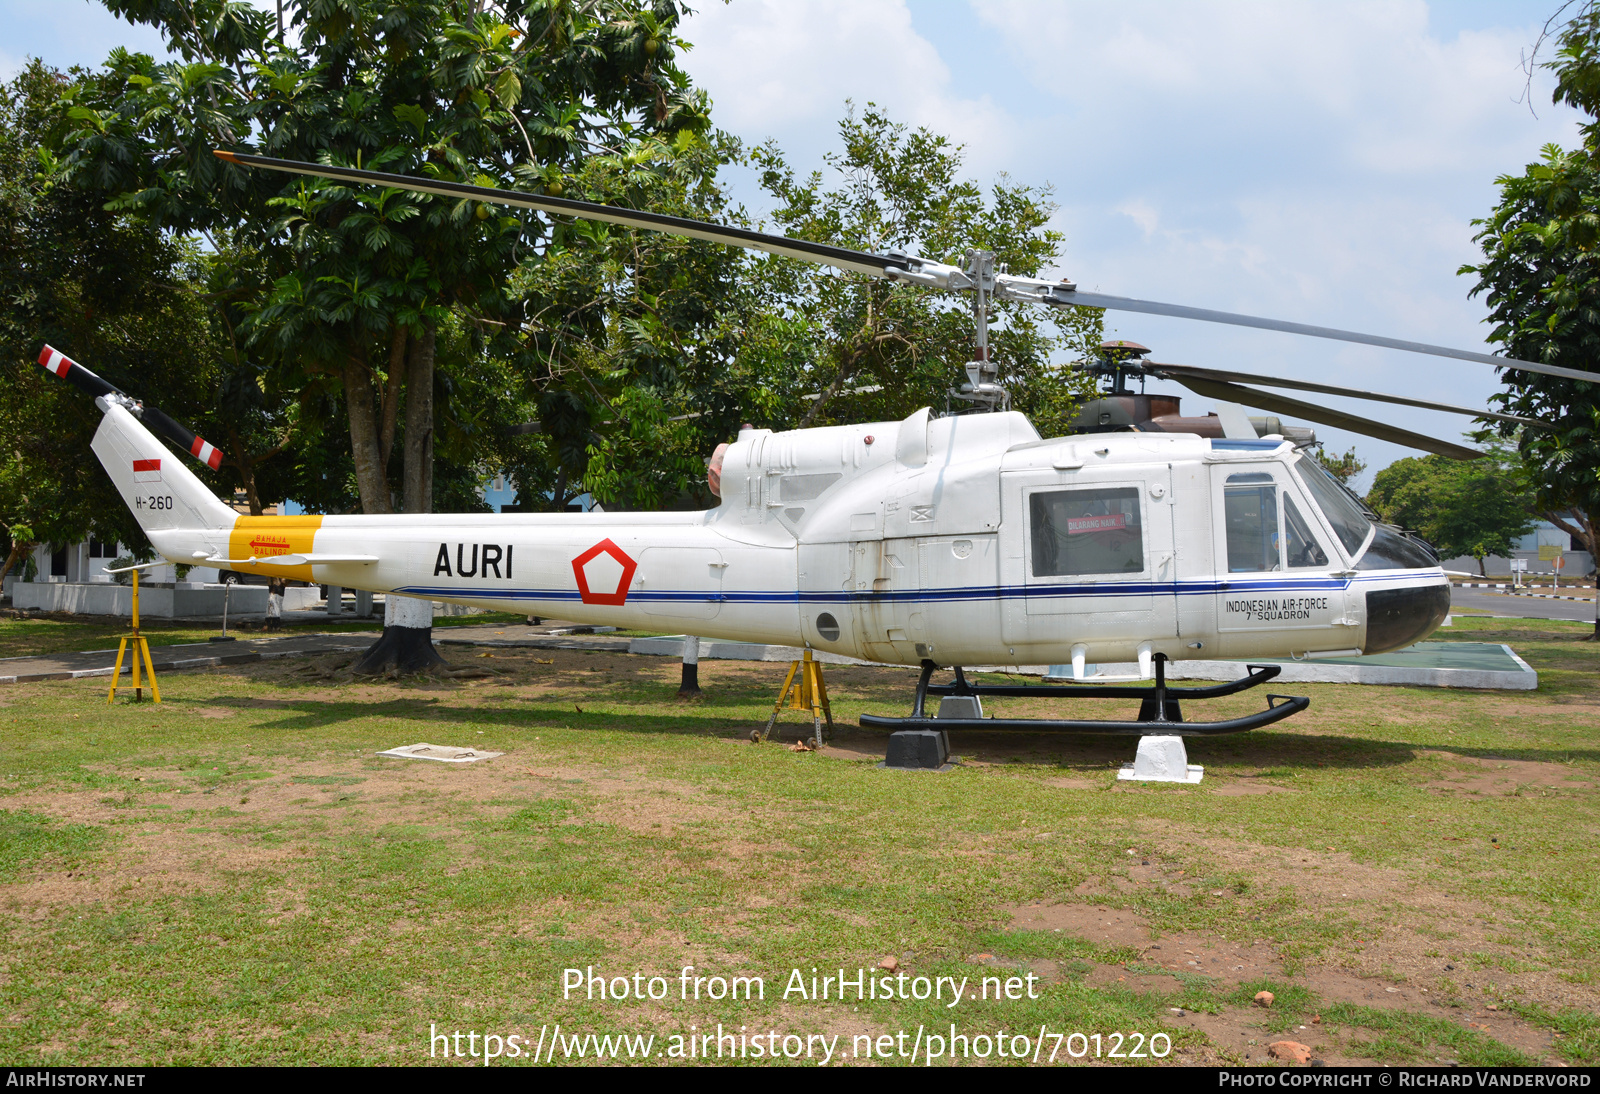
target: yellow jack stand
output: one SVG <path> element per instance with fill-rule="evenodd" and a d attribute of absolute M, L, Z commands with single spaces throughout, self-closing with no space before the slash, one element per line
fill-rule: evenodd
<path fill-rule="evenodd" d="M 113 704 L 119 683 L 124 657 L 132 641 L 132 686 L 135 691 L 135 702 L 142 702 L 141 659 L 149 678 L 149 684 L 155 703 L 161 703 L 161 698 L 147 641 L 140 633 L 138 578 L 139 567 L 132 570 L 132 632 L 121 637 L 108 698 L 108 705 Z"/>
<path fill-rule="evenodd" d="M 786 701 L 791 709 L 811 712 L 814 724 L 814 745 L 818 747 L 825 741 L 822 725 L 824 717 L 830 731 L 833 727 L 830 706 L 823 677 L 821 663 L 814 660 L 812 650 L 806 649 L 801 660 L 792 662 L 785 682 L 766 726 L 757 736 L 758 740 L 765 741 L 773 729 L 777 718 Z"/>

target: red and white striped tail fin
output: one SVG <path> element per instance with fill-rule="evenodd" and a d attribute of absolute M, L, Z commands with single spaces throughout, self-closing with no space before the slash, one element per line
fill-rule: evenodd
<path fill-rule="evenodd" d="M 165 437 L 190 455 L 214 469 L 220 468 L 223 456 L 222 452 L 154 406 L 136 406 L 140 420 L 153 431 Z M 45 345 L 37 361 L 45 370 L 69 382 L 94 398 L 110 395 L 122 395 L 117 389 L 89 370 L 52 347 Z"/>

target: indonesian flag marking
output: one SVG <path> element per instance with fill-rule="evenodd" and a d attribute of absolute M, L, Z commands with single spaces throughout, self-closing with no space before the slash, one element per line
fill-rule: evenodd
<path fill-rule="evenodd" d="M 222 453 L 202 438 L 196 436 L 190 450 L 193 456 L 214 469 L 219 469 L 222 461 Z"/>
<path fill-rule="evenodd" d="M 132 466 L 134 481 L 139 482 L 162 482 L 162 477 L 160 467 L 161 459 L 140 459 L 132 461 Z"/>
<path fill-rule="evenodd" d="M 47 345 L 41 352 L 38 363 L 47 370 L 61 378 L 65 378 L 74 362 L 58 351 Z"/>

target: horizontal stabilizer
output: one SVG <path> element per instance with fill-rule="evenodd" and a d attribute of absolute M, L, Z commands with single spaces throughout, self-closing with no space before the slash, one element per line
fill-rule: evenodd
<path fill-rule="evenodd" d="M 207 557 L 202 564 L 210 566 L 231 565 L 253 565 L 292 566 L 343 563 L 373 564 L 382 560 L 378 556 L 363 554 L 301 553 L 237 559 Z"/>

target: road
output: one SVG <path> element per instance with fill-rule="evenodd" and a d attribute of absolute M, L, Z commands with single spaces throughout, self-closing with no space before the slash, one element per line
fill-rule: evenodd
<path fill-rule="evenodd" d="M 1595 618 L 1595 606 L 1592 599 L 1587 602 L 1536 598 L 1531 596 L 1510 595 L 1494 590 L 1452 588 L 1452 609 L 1486 611 L 1500 616 L 1593 622 Z M 1592 590 L 1583 590 L 1592 596 Z"/>

